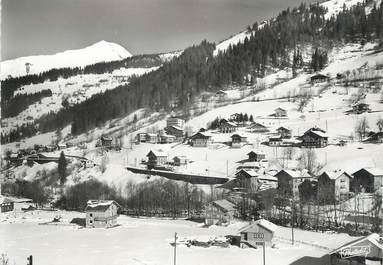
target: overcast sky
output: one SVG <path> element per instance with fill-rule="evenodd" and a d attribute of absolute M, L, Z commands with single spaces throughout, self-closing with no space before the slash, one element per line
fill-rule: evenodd
<path fill-rule="evenodd" d="M 2 0 L 1 43 L 2 60 L 29 55 L 50 54 L 69 49 L 82 48 L 98 41 L 103 40 L 118 43 L 134 54 L 154 53 L 182 49 L 193 44 L 197 44 L 204 39 L 214 42 L 222 40 L 246 28 L 246 26 L 273 17 L 281 10 L 289 6 L 297 6 L 303 0 Z M 305 2 L 315 2 L 308 0 Z"/>

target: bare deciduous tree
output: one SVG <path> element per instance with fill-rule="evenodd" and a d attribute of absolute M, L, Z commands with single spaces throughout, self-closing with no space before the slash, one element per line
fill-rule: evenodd
<path fill-rule="evenodd" d="M 362 117 L 364 118 L 359 119 L 356 124 L 355 128 L 355 132 L 359 137 L 360 141 L 362 141 L 362 140 L 365 136 L 369 127 L 369 125 L 366 117 Z"/>

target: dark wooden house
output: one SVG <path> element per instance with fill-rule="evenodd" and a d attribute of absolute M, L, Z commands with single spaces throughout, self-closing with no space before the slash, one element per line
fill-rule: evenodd
<path fill-rule="evenodd" d="M 232 141 L 231 146 L 234 148 L 239 148 L 243 146 L 243 145 L 247 143 L 247 137 L 243 135 L 239 134 L 233 134 L 231 137 Z"/>
<path fill-rule="evenodd" d="M 165 128 L 165 132 L 169 135 L 171 135 L 175 136 L 177 140 L 179 140 L 183 138 L 184 136 L 184 130 L 181 128 L 175 125 L 170 125 Z"/>
<path fill-rule="evenodd" d="M 301 146 L 306 147 L 315 148 L 319 148 L 326 147 L 328 144 L 328 137 L 325 131 L 319 128 L 314 127 L 306 131 L 299 139 L 302 141 Z"/>
<path fill-rule="evenodd" d="M 330 78 L 327 76 L 319 73 L 317 74 L 316 74 L 310 77 L 311 84 L 312 83 L 320 83 L 329 81 Z"/>
<path fill-rule="evenodd" d="M 383 130 L 382 132 L 378 132 L 374 133 L 368 137 L 368 138 L 363 141 L 363 142 L 368 143 L 383 143 Z"/>
<path fill-rule="evenodd" d="M 254 123 L 251 124 L 248 128 L 249 131 L 253 133 L 262 133 L 269 132 L 268 128 L 265 126 L 259 123 L 254 122 Z"/>
<path fill-rule="evenodd" d="M 205 132 L 199 132 L 191 136 L 191 145 L 194 147 L 207 147 L 211 142 L 212 144 L 212 136 L 209 134 Z"/>
<path fill-rule="evenodd" d="M 8 198 L 4 197 L 0 195 L 0 212 L 4 213 L 5 212 L 9 212 L 14 210 L 14 201 Z"/>
<path fill-rule="evenodd" d="M 258 151 L 254 152 L 256 151 L 251 151 L 247 154 L 248 156 L 248 161 L 254 162 L 252 161 L 258 162 L 266 158 L 266 154 L 262 152 Z"/>
<path fill-rule="evenodd" d="M 101 136 L 101 145 L 104 147 L 111 147 L 112 145 L 113 138 L 111 137 L 105 136 Z"/>
<path fill-rule="evenodd" d="M 220 122 L 219 128 L 221 133 L 231 133 L 237 130 L 237 126 L 238 125 L 233 122 L 227 121 L 226 119 L 222 119 Z"/>
<path fill-rule="evenodd" d="M 383 170 L 379 168 L 362 168 L 352 174 L 353 178 L 351 188 L 354 192 L 360 192 L 364 191 L 365 192 L 372 193 L 377 190 L 383 187 Z"/>
<path fill-rule="evenodd" d="M 282 126 L 283 127 L 280 127 L 276 130 L 279 134 L 281 138 L 286 139 L 288 139 L 292 137 L 292 132 L 291 130 L 287 128 Z"/>

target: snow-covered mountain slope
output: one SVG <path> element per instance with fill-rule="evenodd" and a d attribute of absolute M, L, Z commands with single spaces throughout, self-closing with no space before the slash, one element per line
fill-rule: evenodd
<path fill-rule="evenodd" d="M 82 49 L 73 50 L 69 50 L 51 55 L 43 55 L 22 57 L 11 60 L 8 60 L 1 62 L 0 67 L 1 70 L 0 79 L 3 80 L 9 76 L 16 77 L 32 74 L 36 74 L 56 68 L 56 69 L 68 67 L 72 68 L 77 67 L 81 67 L 101 62 L 105 62 L 121 60 L 133 56 L 125 48 L 117 44 L 105 41 L 101 41 Z"/>
<path fill-rule="evenodd" d="M 50 112 L 57 112 L 63 108 L 64 108 L 64 100 L 70 106 L 78 104 L 96 94 L 104 92 L 129 83 L 131 77 L 137 77 L 158 69 L 160 67 L 152 67 L 150 68 L 122 68 L 114 70 L 112 73 L 96 74 L 89 74 L 79 75 L 67 78 L 68 79 L 60 78 L 55 81 L 47 81 L 43 83 L 26 85 L 15 91 L 14 95 L 32 94 L 40 92 L 44 90 L 51 90 L 52 96 L 44 98 L 37 102 L 32 104 L 26 109 L 16 116 L 8 118 L 3 118 L 2 121 L 8 126 L 3 126 L 3 131 L 6 132 L 16 126 L 20 126 L 41 117 L 41 116 Z"/>
<path fill-rule="evenodd" d="M 352 6 L 356 6 L 357 4 L 365 2 L 362 0 L 331 0 L 321 3 L 321 6 L 327 8 L 327 12 L 325 15 L 325 19 L 329 19 L 333 16 L 337 15 L 339 13 L 343 10 L 344 6 L 348 9 L 352 7 Z M 366 8 L 367 13 L 369 13 L 369 10 L 371 6 L 372 6 L 375 2 L 377 6 L 380 4 L 381 0 L 373 0 Z"/>
<path fill-rule="evenodd" d="M 228 49 L 230 45 L 235 45 L 241 43 L 243 43 L 247 36 L 248 39 L 252 33 L 250 32 L 246 30 L 246 31 L 241 32 L 228 39 L 223 41 L 217 45 L 215 50 L 214 51 L 213 55 L 216 56 L 220 53 L 218 52 L 223 52 L 227 50 Z"/>
<path fill-rule="evenodd" d="M 330 0 L 322 3 L 321 2 L 321 6 L 327 8 L 327 12 L 325 15 L 325 19 L 329 19 L 333 16 L 337 15 L 338 13 L 342 11 L 344 6 L 348 9 L 358 4 L 359 3 L 363 3 L 363 0 Z M 251 31 L 245 30 L 223 41 L 216 45 L 216 48 L 213 54 L 216 56 L 221 52 L 225 52 L 230 45 L 235 45 L 241 43 L 243 43 L 245 39 L 251 37 Z M 373 0 L 366 8 L 366 13 L 368 13 L 375 2 L 378 7 L 382 0 Z M 259 28 L 264 26 L 267 21 L 263 21 L 259 26 Z"/>

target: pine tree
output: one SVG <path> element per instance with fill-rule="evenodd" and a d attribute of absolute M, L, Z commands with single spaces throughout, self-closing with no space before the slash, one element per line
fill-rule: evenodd
<path fill-rule="evenodd" d="M 66 182 L 67 174 L 67 162 L 63 150 L 60 154 L 59 160 L 58 163 L 58 171 L 61 185 L 62 185 Z"/>

